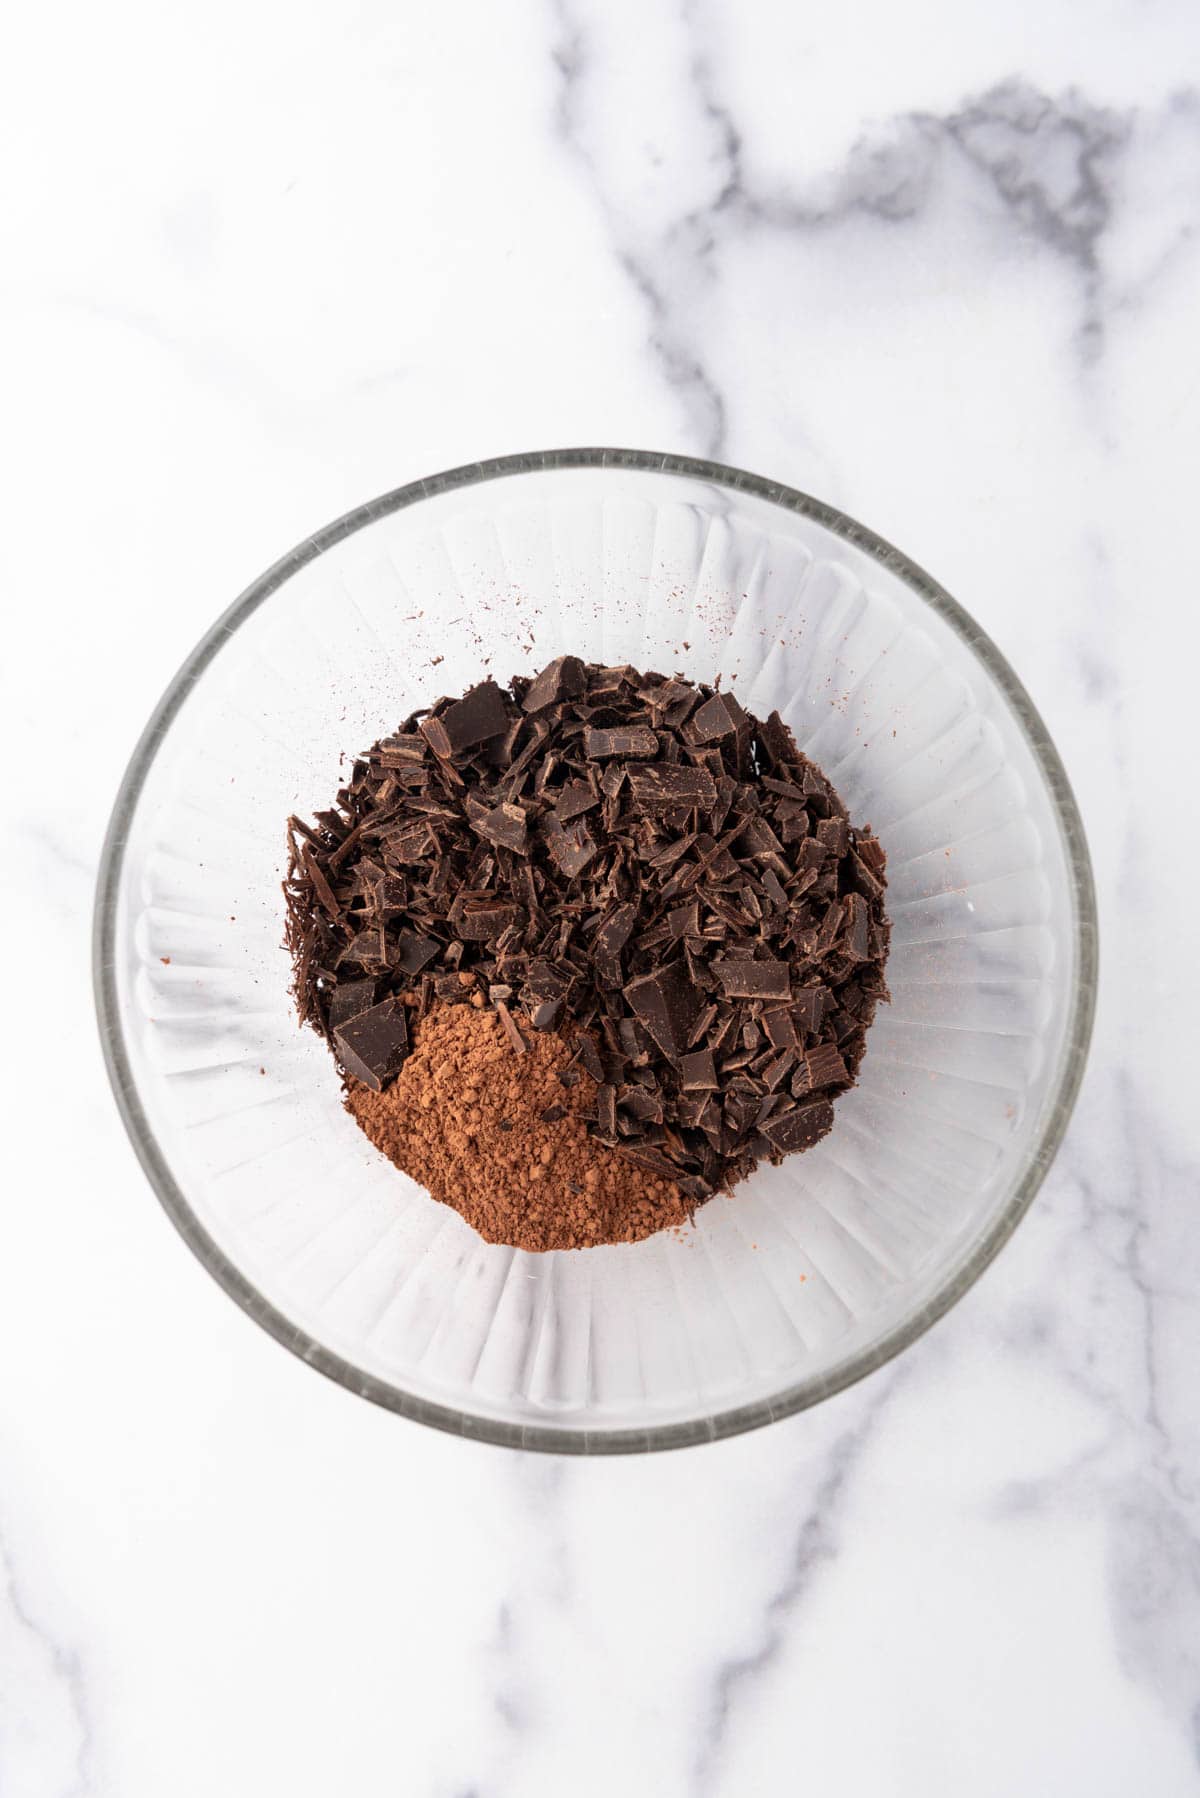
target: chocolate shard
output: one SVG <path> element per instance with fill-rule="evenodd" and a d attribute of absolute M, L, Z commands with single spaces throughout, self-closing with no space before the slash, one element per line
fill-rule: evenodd
<path fill-rule="evenodd" d="M 369 903 L 382 919 L 406 911 L 409 901 L 409 887 L 405 877 L 384 871 L 369 890 Z"/>
<path fill-rule="evenodd" d="M 843 899 L 842 904 L 845 921 L 842 943 L 843 951 L 853 962 L 863 962 L 870 958 L 869 911 L 866 900 L 858 893 L 850 893 Z"/>
<path fill-rule="evenodd" d="M 728 692 L 716 693 L 694 712 L 691 719 L 691 733 L 697 743 L 706 743 L 723 740 L 735 736 L 740 727 L 746 722 L 746 714 L 734 695 Z"/>
<path fill-rule="evenodd" d="M 565 655 L 550 662 L 535 678 L 522 699 L 522 710 L 531 714 L 577 697 L 584 692 L 586 684 L 585 666 L 580 659 L 571 655 Z"/>
<path fill-rule="evenodd" d="M 699 994 L 677 963 L 630 981 L 624 988 L 624 997 L 652 1039 L 669 1059 L 674 1060 L 684 1051 L 690 1030 L 701 1004 Z"/>
<path fill-rule="evenodd" d="M 786 1050 L 768 1061 L 762 1069 L 761 1078 L 768 1091 L 773 1094 L 787 1079 L 795 1063 L 795 1056 L 792 1051 Z M 763 1119 L 760 1114 L 759 1123 Z"/>
<path fill-rule="evenodd" d="M 615 1141 L 617 1136 L 616 1101 L 616 1089 L 612 1084 L 602 1083 L 597 1087 L 596 1100 L 596 1119 L 598 1133 L 603 1140 Z"/>
<path fill-rule="evenodd" d="M 604 1069 L 597 1046 L 593 1038 L 585 1032 L 580 1032 L 574 1037 L 572 1045 L 575 1058 L 587 1074 L 596 1082 L 602 1082 L 604 1078 Z"/>
<path fill-rule="evenodd" d="M 401 769 L 423 762 L 428 753 L 429 747 L 424 737 L 418 732 L 395 735 L 381 740 L 375 752 L 381 767 L 386 770 Z"/>
<path fill-rule="evenodd" d="M 754 999 L 787 998 L 790 993 L 790 974 L 787 962 L 775 960 L 745 960 L 730 958 L 714 960 L 713 967 L 728 999 Z"/>
<path fill-rule="evenodd" d="M 464 907 L 455 922 L 458 933 L 464 941 L 486 941 L 499 938 L 522 915 L 518 907 L 503 903 L 475 903 Z"/>
<path fill-rule="evenodd" d="M 519 805 L 504 803 L 494 807 L 488 807 L 469 795 L 466 804 L 466 815 L 473 829 L 487 841 L 517 853 L 525 853 L 527 845 L 528 823 L 525 811 Z"/>
<path fill-rule="evenodd" d="M 348 962 L 363 967 L 386 967 L 387 957 L 386 939 L 382 923 L 358 931 L 346 945 L 339 959 L 340 963 Z"/>
<path fill-rule="evenodd" d="M 666 919 L 672 938 L 698 937 L 700 928 L 699 915 L 699 902 L 693 901 L 670 912 Z"/>
<path fill-rule="evenodd" d="M 801 986 L 795 990 L 791 1011 L 797 1033 L 801 1038 L 814 1036 L 819 1030 L 830 1004 L 831 996 L 829 989 L 821 984 Z"/>
<path fill-rule="evenodd" d="M 624 948 L 633 930 L 637 915 L 637 908 L 633 903 L 625 902 L 615 906 L 606 914 L 597 928 L 593 938 L 592 954 L 597 960 L 614 961 Z"/>
<path fill-rule="evenodd" d="M 795 1105 L 768 1118 L 761 1126 L 762 1133 L 776 1153 L 788 1154 L 809 1148 L 829 1132 L 834 1122 L 834 1107 L 826 1100 L 814 1098 Z"/>
<path fill-rule="evenodd" d="M 539 958 L 531 963 L 526 975 L 521 996 L 533 1027 L 539 1030 L 555 1029 L 561 1019 L 570 982 L 547 960 Z"/>
<path fill-rule="evenodd" d="M 375 1002 L 378 982 L 371 977 L 357 980 L 340 981 L 331 994 L 328 1011 L 328 1024 L 331 1031 L 335 1032 L 351 1019 L 371 1008 Z"/>
<path fill-rule="evenodd" d="M 634 805 L 641 811 L 654 813 L 674 807 L 708 809 L 715 805 L 717 796 L 715 780 L 707 770 L 663 763 L 630 763 L 625 771 Z"/>
<path fill-rule="evenodd" d="M 850 844 L 850 833 L 848 821 L 845 817 L 836 815 L 830 818 L 819 821 L 816 827 L 816 839 L 832 853 L 839 858 L 846 854 Z"/>
<path fill-rule="evenodd" d="M 398 1073 L 408 1051 L 408 1031 L 405 1008 L 392 997 L 351 1018 L 334 1033 L 334 1043 L 343 1067 L 349 1075 L 378 1093 Z"/>
<path fill-rule="evenodd" d="M 507 1005 L 503 1000 L 495 1001 L 495 1008 L 509 1043 L 516 1054 L 523 1055 L 529 1052 L 528 1047 L 522 1034 Z"/>
<path fill-rule="evenodd" d="M 882 875 L 886 864 L 886 857 L 881 843 L 867 830 L 856 832 L 856 853 L 876 877 Z"/>
<path fill-rule="evenodd" d="M 560 791 L 555 802 L 555 812 L 560 821 L 565 824 L 600 805 L 602 796 L 595 792 L 587 780 L 572 780 Z"/>
<path fill-rule="evenodd" d="M 618 1107 L 640 1122 L 662 1122 L 664 1113 L 661 1093 L 639 1086 L 625 1086 L 618 1092 Z"/>
<path fill-rule="evenodd" d="M 443 945 L 434 939 L 419 934 L 407 928 L 402 928 L 397 935 L 395 963 L 405 975 L 413 976 L 419 973 L 438 956 Z"/>
<path fill-rule="evenodd" d="M 682 1091 L 718 1090 L 719 1086 L 714 1056 L 710 1050 L 706 1049 L 682 1055 L 679 1062 Z"/>
<path fill-rule="evenodd" d="M 781 1050 L 794 1050 L 798 1047 L 795 1007 L 776 1007 L 763 1012 L 762 1024 L 769 1040 L 774 1047 Z"/>
<path fill-rule="evenodd" d="M 449 706 L 445 712 L 425 718 L 418 727 L 435 753 L 444 759 L 449 759 L 476 745 L 503 734 L 508 728 L 509 719 L 499 687 L 489 679 L 472 688 L 462 699 Z"/>
<path fill-rule="evenodd" d="M 597 846 L 586 822 L 580 818 L 565 827 L 554 813 L 543 818 L 541 829 L 546 848 L 561 873 L 572 879 L 576 878 L 597 855 Z"/>
<path fill-rule="evenodd" d="M 567 1116 L 567 1111 L 564 1106 L 557 1104 L 552 1104 L 543 1108 L 539 1114 L 540 1121 L 550 1124 L 557 1122 Z"/>
<path fill-rule="evenodd" d="M 615 757 L 647 757 L 657 754 L 659 747 L 657 735 L 649 726 L 636 726 L 607 729 L 589 727 L 583 731 L 583 745 L 586 756 L 593 760 Z"/>
<path fill-rule="evenodd" d="M 814 1091 L 831 1086 L 843 1087 L 848 1083 L 849 1075 L 841 1054 L 835 1045 L 820 1044 L 804 1054 L 801 1070 L 793 1083 L 793 1092 Z"/>

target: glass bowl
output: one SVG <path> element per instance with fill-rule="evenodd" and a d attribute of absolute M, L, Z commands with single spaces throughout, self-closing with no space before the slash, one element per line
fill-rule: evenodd
<path fill-rule="evenodd" d="M 576 450 L 512 457 L 453 471 L 384 496 L 317 532 L 256 581 L 198 644 L 148 722 L 116 801 L 99 876 L 94 961 L 100 1025 L 116 1099 L 146 1172 L 182 1236 L 243 1309 L 314 1367 L 381 1405 L 462 1435 L 528 1448 L 595 1453 L 669 1447 L 735 1433 L 812 1404 L 875 1368 L 911 1342 L 968 1289 L 1026 1211 L 1059 1142 L 1081 1077 L 1093 1010 L 1096 962 L 1094 897 L 1081 822 L 1059 759 L 1030 700 L 990 640 L 932 579 L 869 531 L 812 498 L 714 463 L 630 451 Z M 891 1000 L 875 1020 L 859 1085 L 839 1102 L 831 1136 L 699 1210 L 693 1229 L 628 1245 L 537 1255 L 489 1245 L 377 1154 L 344 1110 L 331 1056 L 291 1011 L 281 892 L 285 817 L 329 803 L 342 763 L 419 707 L 492 673 L 502 680 L 566 653 L 726 682 L 760 716 L 776 706 L 860 822 L 876 828 L 888 852 Z"/>

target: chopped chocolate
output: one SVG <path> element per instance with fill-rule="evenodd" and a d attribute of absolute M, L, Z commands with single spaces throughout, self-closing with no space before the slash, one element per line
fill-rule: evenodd
<path fill-rule="evenodd" d="M 329 1027 L 335 1032 L 351 1019 L 370 1009 L 374 1005 L 378 984 L 375 979 L 366 978 L 357 980 L 340 981 L 334 990 L 329 1001 L 328 1011 Z"/>
<path fill-rule="evenodd" d="M 612 1084 L 602 1083 L 597 1087 L 596 1102 L 596 1115 L 597 1131 L 601 1140 L 615 1141 L 617 1134 L 616 1109 L 616 1089 Z"/>
<path fill-rule="evenodd" d="M 478 834 L 495 845 L 523 854 L 526 850 L 528 825 L 526 814 L 520 806 L 506 803 L 490 809 L 469 796 L 466 805 L 466 817 Z"/>
<path fill-rule="evenodd" d="M 803 1058 L 807 1090 L 813 1091 L 833 1085 L 842 1086 L 848 1084 L 849 1077 L 844 1061 L 836 1046 L 828 1044 L 820 1044 L 806 1051 Z"/>
<path fill-rule="evenodd" d="M 583 733 L 584 753 L 592 760 L 613 757 L 637 756 L 643 757 L 656 755 L 659 747 L 658 736 L 647 726 L 636 726 L 628 729 L 587 728 Z"/>
<path fill-rule="evenodd" d="M 678 965 L 673 966 L 636 978 L 624 987 L 624 997 L 637 1015 L 648 1033 L 665 1055 L 674 1060 L 684 1049 L 700 1003 L 696 991 Z"/>
<path fill-rule="evenodd" d="M 746 715 L 733 693 L 716 693 L 695 711 L 691 720 L 691 734 L 696 743 L 709 743 L 734 736 L 746 721 Z"/>
<path fill-rule="evenodd" d="M 832 1128 L 834 1118 L 833 1105 L 824 1099 L 812 1099 L 775 1114 L 762 1124 L 761 1129 L 774 1151 L 783 1154 L 792 1153 L 811 1147 Z"/>
<path fill-rule="evenodd" d="M 868 960 L 870 955 L 869 914 L 867 902 L 860 893 L 850 893 L 843 899 L 842 904 L 845 917 L 844 944 L 845 953 L 854 963 Z"/>
<path fill-rule="evenodd" d="M 572 780 L 562 789 L 555 802 L 555 812 L 560 821 L 565 824 L 578 816 L 599 806 L 601 802 L 601 795 L 595 791 L 587 780 Z"/>
<path fill-rule="evenodd" d="M 682 1055 L 679 1062 L 681 1087 L 683 1091 L 718 1090 L 720 1083 L 717 1076 L 714 1057 L 711 1050 L 705 1049 Z"/>
<path fill-rule="evenodd" d="M 783 1050 L 792 1050 L 798 1046 L 796 1007 L 779 1007 L 764 1011 L 762 1018 L 762 1024 L 771 1043 L 777 1048 Z"/>
<path fill-rule="evenodd" d="M 500 1019 L 511 1046 L 517 1054 L 523 1055 L 528 1052 L 528 1047 L 515 1020 L 504 1001 L 500 1000 L 495 1003 L 495 1009 Z"/>
<path fill-rule="evenodd" d="M 421 721 L 419 729 L 438 756 L 447 759 L 460 755 L 463 751 L 507 731 L 509 718 L 503 695 L 494 681 L 486 680 L 472 689 L 460 700 L 452 704 L 442 713 L 435 712 Z"/>
<path fill-rule="evenodd" d="M 542 825 L 543 835 L 550 854 L 562 874 L 572 879 L 580 875 L 597 853 L 597 846 L 585 821 L 578 820 L 565 827 L 556 814 L 548 814 Z"/>
<path fill-rule="evenodd" d="M 828 819 L 818 822 L 815 835 L 818 841 L 835 855 L 841 857 L 845 855 L 849 847 L 850 838 L 848 821 L 844 816 L 836 815 Z"/>
<path fill-rule="evenodd" d="M 334 1031 L 334 1041 L 341 1064 L 351 1076 L 378 1092 L 399 1072 L 408 1049 L 408 1032 L 405 1009 L 394 997 L 388 999 L 350 1018 Z"/>
<path fill-rule="evenodd" d="M 789 997 L 790 977 L 787 963 L 775 960 L 744 960 L 732 959 L 717 959 L 712 965 L 728 999 L 764 999 Z"/>
<path fill-rule="evenodd" d="M 602 1082 L 604 1077 L 604 1068 L 594 1039 L 584 1031 L 575 1036 L 573 1046 L 576 1059 L 587 1074 L 596 1082 Z"/>
<path fill-rule="evenodd" d="M 352 1081 L 362 1065 L 383 1082 L 406 1053 L 401 998 L 421 1026 L 433 1007 L 494 1011 L 505 1052 L 533 1056 L 558 1031 L 575 1059 L 554 1074 L 567 1089 L 591 1081 L 581 1116 L 617 1157 L 641 1153 L 690 1203 L 825 1132 L 831 1101 L 856 1077 L 876 1004 L 887 995 L 882 973 L 888 945 L 883 849 L 869 831 L 853 826 L 828 780 L 801 754 L 779 715 L 756 720 L 731 693 L 622 666 L 598 667 L 566 655 L 503 688 L 490 679 L 409 718 L 352 763 L 332 808 L 290 822 L 286 928 L 300 1017 L 328 1038 Z M 366 1028 L 382 1008 L 392 1036 Z"/>
<path fill-rule="evenodd" d="M 643 811 L 658 812 L 675 806 L 708 809 L 716 803 L 716 788 L 712 775 L 702 768 L 690 768 L 657 763 L 644 764 L 630 763 L 626 769 L 626 776 L 636 806 Z"/>
<path fill-rule="evenodd" d="M 586 682 L 584 663 L 577 657 L 567 655 L 550 662 L 532 682 L 522 701 L 522 709 L 527 713 L 533 713 L 583 694 Z"/>

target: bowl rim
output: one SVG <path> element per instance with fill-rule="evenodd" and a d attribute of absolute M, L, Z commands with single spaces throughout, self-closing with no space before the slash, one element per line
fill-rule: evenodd
<path fill-rule="evenodd" d="M 732 1436 L 807 1408 L 870 1375 L 919 1338 L 973 1286 L 1028 1211 L 1062 1139 L 1082 1081 L 1095 1011 L 1098 973 L 1098 923 L 1093 875 L 1082 819 L 1063 764 L 1040 714 L 1005 657 L 965 609 L 905 553 L 836 508 L 806 493 L 717 462 L 679 454 L 595 447 L 514 454 L 463 465 L 399 487 L 349 511 L 303 540 L 252 582 L 202 637 L 166 688 L 137 742 L 118 790 L 99 861 L 93 920 L 93 985 L 103 1055 L 119 1113 L 142 1167 L 170 1219 L 205 1268 L 249 1316 L 285 1347 L 329 1378 L 387 1409 L 463 1438 L 519 1449 L 574 1454 L 629 1453 L 682 1447 Z M 507 1422 L 438 1404 L 365 1372 L 300 1329 L 265 1297 L 219 1247 L 191 1208 L 155 1136 L 138 1092 L 118 1005 L 115 946 L 119 890 L 129 830 L 146 778 L 172 722 L 207 666 L 242 623 L 301 568 L 369 524 L 429 498 L 515 475 L 591 468 L 690 477 L 741 492 L 810 518 L 899 578 L 957 634 L 995 682 L 1015 716 L 1045 782 L 1066 854 L 1074 916 L 1075 973 L 1067 1027 L 1043 1127 L 1006 1202 L 981 1239 L 922 1306 L 871 1346 L 848 1356 L 822 1376 L 798 1381 L 777 1394 L 698 1419 L 610 1431 Z"/>

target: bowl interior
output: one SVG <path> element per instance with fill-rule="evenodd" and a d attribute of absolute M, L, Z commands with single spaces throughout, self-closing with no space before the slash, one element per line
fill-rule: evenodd
<path fill-rule="evenodd" d="M 178 1223 L 234 1294 L 310 1360 L 396 1407 L 488 1437 L 569 1448 L 681 1441 L 757 1421 L 822 1395 L 887 1355 L 958 1294 L 1022 1212 L 1051 1150 L 1081 1053 L 1079 863 L 1069 793 L 1054 794 L 1032 719 L 972 646 L 970 624 L 913 570 L 842 520 L 697 470 L 585 466 L 531 467 L 382 501 L 364 524 L 329 532 L 265 577 L 190 670 L 126 785 L 102 908 L 102 993 L 118 1079 L 144 1159 Z M 328 1052 L 293 1020 L 281 904 L 285 816 L 329 803 L 346 758 L 394 727 L 408 711 L 491 673 L 502 679 L 565 652 L 729 683 L 752 712 L 777 709 L 888 852 L 892 1003 L 877 1016 L 859 1086 L 840 1101 L 833 1135 L 699 1211 L 694 1230 L 633 1245 L 537 1256 L 490 1245 L 377 1155 L 344 1112 Z"/>

